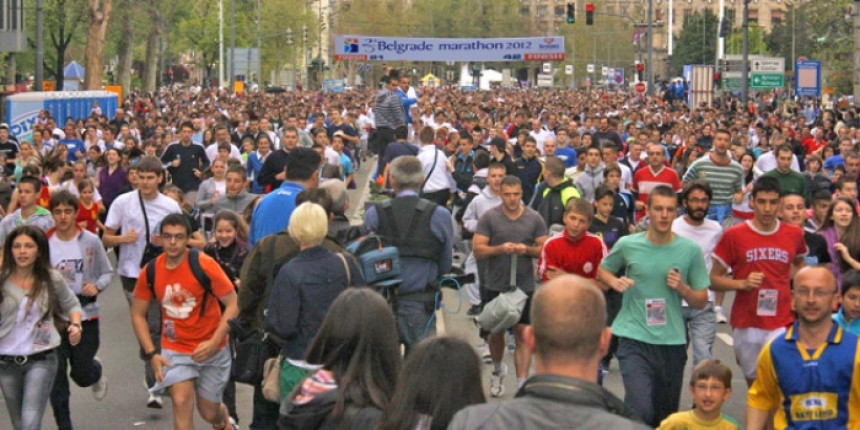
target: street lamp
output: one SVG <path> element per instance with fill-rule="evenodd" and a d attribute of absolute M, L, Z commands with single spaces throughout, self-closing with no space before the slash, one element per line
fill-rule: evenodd
<path fill-rule="evenodd" d="M 291 27 L 289 27 L 286 31 L 286 44 L 291 50 L 294 43 L 293 37 L 293 33 Z M 293 88 L 295 88 L 295 73 L 293 70 L 293 80 L 292 78 L 293 83 L 292 84 Z M 295 56 L 293 56 L 294 60 Z M 280 75 L 280 71 L 279 69 L 279 73 Z"/>
<path fill-rule="evenodd" d="M 304 68 L 308 63 L 307 59 L 308 51 L 307 47 L 308 43 L 308 28 L 306 24 L 303 24 L 302 29 L 302 34 L 303 42 L 302 49 L 304 54 L 303 59 L 302 68 L 304 74 Z M 306 83 L 306 88 L 310 87 L 309 74 L 308 75 L 308 80 Z"/>

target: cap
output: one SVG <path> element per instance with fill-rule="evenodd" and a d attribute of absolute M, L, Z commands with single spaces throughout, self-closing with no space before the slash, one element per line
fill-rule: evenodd
<path fill-rule="evenodd" d="M 0 123 L 0 129 L 4 129 L 9 130 L 9 125 L 6 123 Z"/>

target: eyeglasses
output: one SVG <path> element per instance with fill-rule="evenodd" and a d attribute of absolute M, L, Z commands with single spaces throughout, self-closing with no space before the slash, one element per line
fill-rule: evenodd
<path fill-rule="evenodd" d="M 168 242 L 175 240 L 180 242 L 185 240 L 189 237 L 185 234 L 178 234 L 174 235 L 170 234 L 162 234 L 161 237 L 163 241 Z"/>

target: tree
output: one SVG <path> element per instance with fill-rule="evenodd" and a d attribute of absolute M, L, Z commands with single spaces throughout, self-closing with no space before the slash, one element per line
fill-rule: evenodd
<path fill-rule="evenodd" d="M 718 17 L 711 11 L 707 9 L 703 13 L 697 12 L 685 18 L 681 32 L 676 39 L 672 66 L 674 70 L 673 75 L 680 75 L 683 71 L 683 66 L 691 64 L 713 64 L 716 57 L 716 45 L 714 41 L 718 26 Z"/>
<path fill-rule="evenodd" d="M 53 59 L 50 52 L 46 49 L 43 65 L 45 72 L 45 77 L 53 77 L 56 81 L 56 90 L 60 92 L 63 88 L 63 70 L 67 55 L 67 51 L 80 41 L 81 34 L 80 30 L 87 18 L 87 8 L 84 0 L 55 0 L 44 2 L 43 10 L 44 20 L 45 41 L 50 42 L 54 49 Z M 34 59 L 33 54 L 35 50 L 35 14 L 26 14 L 28 38 L 28 44 L 34 50 L 25 54 L 29 59 L 27 63 L 32 69 Z M 35 10 L 35 1 L 30 0 L 27 5 L 31 10 Z M 17 55 L 19 60 L 25 55 Z M 25 64 L 18 64 L 25 67 Z"/>
<path fill-rule="evenodd" d="M 127 90 L 131 88 L 131 76 L 133 60 L 133 55 L 135 39 L 134 38 L 135 31 L 132 18 L 135 13 L 140 2 L 133 0 L 121 0 L 120 6 L 114 15 L 115 19 L 111 21 L 114 27 L 117 27 L 122 31 L 114 32 L 117 42 L 116 46 L 118 59 L 115 77 L 118 84 Z"/>
<path fill-rule="evenodd" d="M 146 42 L 145 69 L 143 79 L 144 90 L 152 92 L 156 91 L 156 86 L 158 75 L 158 58 L 161 48 L 160 44 L 162 37 L 164 26 L 164 18 L 161 10 L 162 0 L 150 0 L 148 14 L 150 21 L 150 27 Z"/>
<path fill-rule="evenodd" d="M 102 86 L 102 78 L 106 31 L 110 18 L 112 4 L 111 0 L 87 0 L 87 10 L 89 17 L 89 21 L 85 54 L 85 62 L 86 66 L 85 71 L 84 88 L 88 90 L 100 89 Z"/>
<path fill-rule="evenodd" d="M 749 54 L 755 54 L 769 57 L 772 53 L 766 40 L 767 36 L 763 28 L 754 23 L 750 23 L 748 33 L 748 50 Z M 726 54 L 737 55 L 741 55 L 743 50 L 743 31 L 735 31 L 727 38 L 726 45 Z"/>

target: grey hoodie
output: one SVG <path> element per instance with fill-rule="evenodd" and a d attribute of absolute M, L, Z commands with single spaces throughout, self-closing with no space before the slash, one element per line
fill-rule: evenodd
<path fill-rule="evenodd" d="M 95 234 L 82 229 L 77 237 L 77 243 L 80 249 L 80 253 L 84 260 L 83 264 L 82 283 L 94 283 L 101 293 L 107 288 L 111 281 L 113 274 L 113 270 L 102 242 Z M 94 301 L 82 307 L 82 320 L 86 321 L 99 316 L 99 306 L 98 301 Z M 54 228 L 46 232 L 49 238 L 55 234 Z M 71 284 L 69 288 L 74 288 Z"/>
<path fill-rule="evenodd" d="M 218 198 L 213 206 L 207 211 L 216 215 L 220 210 L 229 210 L 241 214 L 244 209 L 259 195 L 242 190 L 240 193 L 235 196 L 230 196 L 226 194 Z"/>
<path fill-rule="evenodd" d="M 464 228 L 470 232 L 474 232 L 477 226 L 480 217 L 489 210 L 501 205 L 502 201 L 501 198 L 492 193 L 488 185 L 475 197 L 467 207 L 462 219 Z"/>
<path fill-rule="evenodd" d="M 593 203 L 596 188 L 602 184 L 604 180 L 603 172 L 606 169 L 602 161 L 598 166 L 593 168 L 587 164 L 584 171 L 584 172 L 576 178 L 575 183 L 582 193 L 582 197 Z"/>

